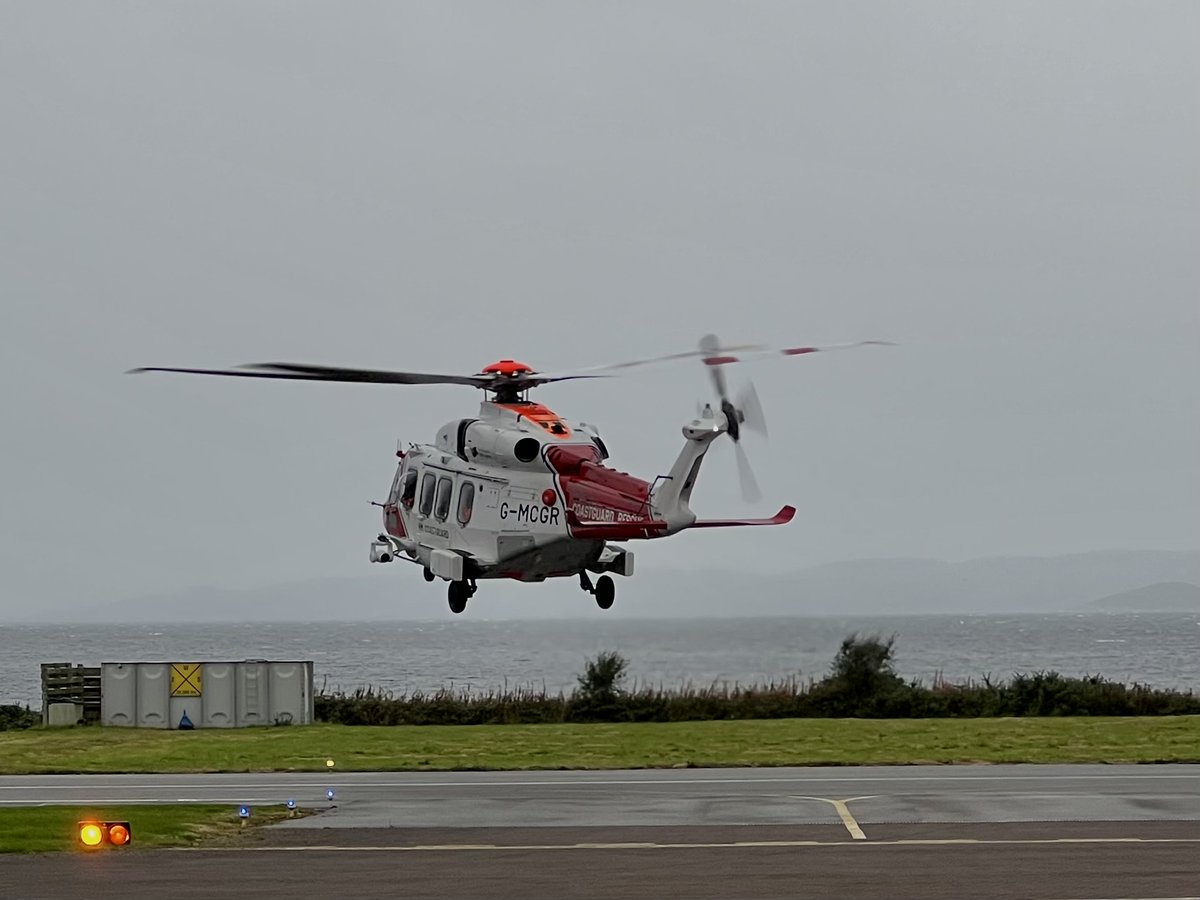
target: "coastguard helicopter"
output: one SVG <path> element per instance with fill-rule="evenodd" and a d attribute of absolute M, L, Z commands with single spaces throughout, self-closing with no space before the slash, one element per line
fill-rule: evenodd
<path fill-rule="evenodd" d="M 686 529 L 786 525 L 795 516 L 795 507 L 786 504 L 771 518 L 699 519 L 688 506 L 701 464 L 713 441 L 725 434 L 734 442 L 743 495 L 752 503 L 759 499 L 759 490 L 740 442 L 744 428 L 767 435 L 761 407 L 752 386 L 734 403 L 727 390 L 723 367 L 759 356 L 792 356 L 890 342 L 880 341 L 773 349 L 758 345 L 722 346 L 714 335 L 706 335 L 697 350 L 562 373 L 542 373 L 521 362 L 505 358 L 472 375 L 447 375 L 278 363 L 246 365 L 232 370 L 144 367 L 130 372 L 168 372 L 324 382 L 469 385 L 486 392 L 477 417 L 454 419 L 440 429 L 433 444 L 415 444 L 395 451 L 399 461 L 386 501 L 381 504 L 384 530 L 369 544 L 371 563 L 406 561 L 422 565 L 425 581 L 446 580 L 450 611 L 462 614 L 482 579 L 507 578 L 527 582 L 574 576 L 602 610 L 611 608 L 616 593 L 612 575 L 633 576 L 635 555 L 619 543 L 668 537 Z M 551 382 L 601 377 L 648 364 L 699 358 L 709 373 L 719 404 L 708 404 L 681 429 L 686 442 L 669 472 L 647 481 L 607 466 L 608 449 L 594 425 L 567 420 L 529 397 L 530 390 Z"/>

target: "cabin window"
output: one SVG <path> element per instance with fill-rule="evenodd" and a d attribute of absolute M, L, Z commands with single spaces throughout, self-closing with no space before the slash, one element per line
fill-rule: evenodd
<path fill-rule="evenodd" d="M 400 504 L 406 508 L 411 509 L 415 498 L 418 479 L 418 474 L 415 470 L 407 472 L 404 478 L 403 487 L 399 500 Z"/>
<path fill-rule="evenodd" d="M 464 526 L 468 524 L 471 518 L 473 510 L 473 504 L 475 493 L 475 486 L 473 482 L 465 481 L 460 488 L 457 512 L 457 519 L 460 525 Z"/>
<path fill-rule="evenodd" d="M 443 477 L 438 481 L 437 490 L 436 503 L 434 511 L 435 518 L 443 522 L 448 516 L 450 508 L 453 483 L 449 477 Z"/>
<path fill-rule="evenodd" d="M 421 486 L 421 492 L 419 512 L 423 516 L 428 516 L 433 509 L 435 489 L 437 479 L 435 475 L 427 472 L 424 476 Z"/>

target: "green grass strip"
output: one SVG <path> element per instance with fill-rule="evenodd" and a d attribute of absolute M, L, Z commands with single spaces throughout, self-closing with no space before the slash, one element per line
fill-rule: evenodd
<path fill-rule="evenodd" d="M 56 806 L 0 809 L 0 852 L 41 852 L 72 851 L 89 854 L 130 852 L 136 848 L 204 846 L 225 846 L 246 840 L 256 826 L 279 820 L 289 815 L 285 808 L 253 808 L 249 826 L 243 826 L 233 805 L 184 804 L 180 805 L 133 805 L 90 807 Z M 126 847 L 103 846 L 86 850 L 78 841 L 78 823 L 85 820 L 128 821 L 133 839 Z"/>
<path fill-rule="evenodd" d="M 300 771 L 325 771 L 327 758 L 335 761 L 337 771 L 490 769 L 494 770 L 953 763 L 1105 763 L 1200 762 L 1200 716 L 1131 718 L 1115 717 L 888 720 L 836 719 L 748 720 L 629 724 L 353 727 L 333 725 L 182 731 L 87 727 L 0 733 L 0 774 Z"/>

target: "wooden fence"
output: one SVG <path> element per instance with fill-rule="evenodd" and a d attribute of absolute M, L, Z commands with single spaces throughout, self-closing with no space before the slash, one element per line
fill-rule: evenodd
<path fill-rule="evenodd" d="M 48 721 L 49 705 L 53 703 L 65 702 L 81 704 L 83 712 L 82 719 L 86 722 L 99 722 L 101 713 L 101 669 L 68 663 L 41 663 L 42 708 L 43 721 Z"/>

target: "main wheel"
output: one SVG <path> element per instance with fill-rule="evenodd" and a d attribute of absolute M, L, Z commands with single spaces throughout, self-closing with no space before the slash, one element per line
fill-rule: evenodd
<path fill-rule="evenodd" d="M 615 597 L 615 585 L 613 579 L 608 575 L 601 575 L 595 585 L 594 594 L 598 607 L 606 610 L 612 607 Z"/>
<path fill-rule="evenodd" d="M 449 583 L 448 592 L 448 599 L 449 607 L 452 613 L 459 614 L 463 612 L 466 608 L 469 595 L 469 588 L 465 581 L 454 581 Z"/>
<path fill-rule="evenodd" d="M 426 582 L 433 582 L 435 578 L 434 574 L 429 567 L 423 567 L 423 575 Z"/>

